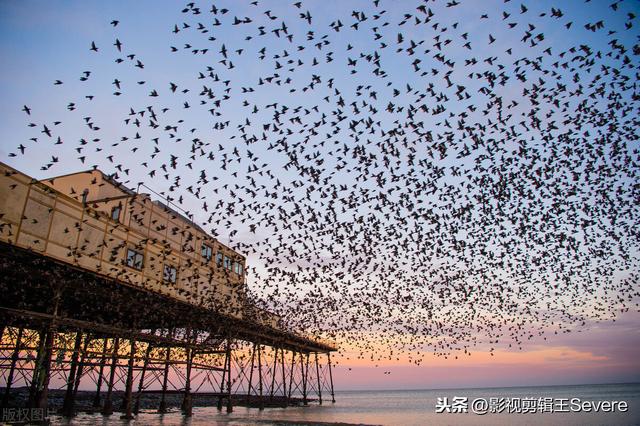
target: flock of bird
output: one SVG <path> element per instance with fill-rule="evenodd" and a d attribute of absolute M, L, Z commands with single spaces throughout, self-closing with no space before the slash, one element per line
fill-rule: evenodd
<path fill-rule="evenodd" d="M 134 186 L 138 179 L 159 190 L 171 202 L 187 210 L 220 240 L 248 256 L 248 281 L 253 301 L 283 316 L 290 327 L 336 338 L 350 356 L 377 361 L 406 355 L 418 365 L 430 354 L 456 358 L 478 349 L 519 348 L 552 335 L 579 331 L 597 321 L 614 320 L 621 312 L 638 309 L 640 197 L 638 133 L 640 112 L 638 82 L 640 45 L 633 2 L 567 4 L 566 10 L 543 2 L 405 1 L 374 0 L 327 8 L 309 1 L 290 3 L 260 0 L 244 3 L 188 3 L 178 12 L 170 46 L 156 46 L 171 57 L 166 73 L 151 66 L 119 32 L 123 25 L 136 26 L 123 16 L 111 21 L 112 41 L 86 40 L 87 55 L 103 55 L 128 72 L 110 76 L 109 115 L 120 119 L 119 140 L 104 138 L 106 116 L 84 116 L 82 109 L 102 100 L 90 84 L 102 70 L 83 71 L 77 84 L 87 95 L 64 102 L 66 121 L 31 121 L 39 117 L 38 104 L 22 108 L 35 137 L 20 144 L 11 156 L 27 156 L 32 149 L 51 149 L 52 157 L 41 169 L 52 174 L 61 155 L 75 155 L 84 169 L 93 165 Z M 81 123 L 83 131 L 76 144 L 58 135 L 67 122 Z M 56 91 L 69 83 L 55 80 Z"/>

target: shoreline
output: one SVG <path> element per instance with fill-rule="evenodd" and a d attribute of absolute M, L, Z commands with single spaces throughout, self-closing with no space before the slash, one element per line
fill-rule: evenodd
<path fill-rule="evenodd" d="M 303 399 L 299 397 L 293 397 L 287 398 L 280 395 L 266 395 L 261 398 L 256 395 L 248 395 L 235 394 L 230 396 L 233 407 L 266 408 L 304 407 Z M 75 399 L 75 413 L 99 413 L 106 396 L 106 391 L 100 391 L 100 406 L 94 406 L 96 391 L 78 390 Z M 160 391 L 156 392 L 146 391 L 140 394 L 139 410 L 149 412 L 159 409 L 161 396 Z M 7 406 L 2 408 L 21 408 L 26 407 L 29 396 L 29 389 L 25 387 L 11 389 Z M 191 393 L 192 407 L 217 407 L 219 394 L 211 392 Z M 57 411 L 62 408 L 66 391 L 61 389 L 48 389 L 48 409 Z M 168 391 L 165 396 L 165 406 L 167 411 L 181 410 L 184 393 L 175 391 Z M 125 392 L 121 390 L 112 390 L 112 399 L 114 413 L 122 410 Z M 137 395 L 134 391 L 131 403 L 136 404 Z M 315 403 L 318 399 L 312 398 L 307 398 L 307 403 Z M 223 397 L 223 410 L 226 405 L 226 397 Z M 4 395 L 5 389 L 3 386 L 0 390 L 0 394 Z"/>

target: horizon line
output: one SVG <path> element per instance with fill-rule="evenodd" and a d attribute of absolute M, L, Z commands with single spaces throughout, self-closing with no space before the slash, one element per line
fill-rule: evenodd
<path fill-rule="evenodd" d="M 385 392 L 406 391 L 424 391 L 447 390 L 473 390 L 496 389 L 509 389 L 526 388 L 549 387 L 587 386 L 618 385 L 640 385 L 640 381 L 634 382 L 622 382 L 600 383 L 563 384 L 537 385 L 500 386 L 472 387 L 437 388 L 422 388 L 400 389 L 336 389 L 335 392 L 380 392 L 387 391 Z"/>

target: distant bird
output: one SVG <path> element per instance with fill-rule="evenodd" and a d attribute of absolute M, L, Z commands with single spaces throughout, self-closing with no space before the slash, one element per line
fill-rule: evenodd
<path fill-rule="evenodd" d="M 212 300 L 249 282 L 239 293 L 246 303 L 225 304 L 249 312 L 255 304 L 277 311 L 291 330 L 312 331 L 347 342 L 342 361 L 367 360 L 373 366 L 403 357 L 420 366 L 428 355 L 456 359 L 480 349 L 492 355 L 502 348 L 518 348 L 618 317 L 622 310 L 637 309 L 639 203 L 636 189 L 640 174 L 635 136 L 640 128 L 637 71 L 640 54 L 632 35 L 637 12 L 624 3 L 585 2 L 579 10 L 548 4 L 406 1 L 375 1 L 343 4 L 317 18 L 299 1 L 270 6 L 253 0 L 249 9 L 231 1 L 226 9 L 213 3 L 207 11 L 191 1 L 178 10 L 164 35 L 149 34 L 159 56 L 151 59 L 142 52 L 121 52 L 139 44 L 132 35 L 116 34 L 113 55 L 103 50 L 104 67 L 81 74 L 82 84 L 57 87 L 49 118 L 27 118 L 26 137 L 9 156 L 19 161 L 37 142 L 41 171 L 64 173 L 68 158 L 111 168 L 126 185 L 129 180 L 156 187 L 166 202 L 193 212 L 193 222 L 208 229 L 216 242 L 256 259 L 239 274 L 235 260 L 213 259 L 203 266 L 196 237 L 185 227 L 131 215 L 131 220 L 150 228 L 148 253 L 169 259 L 181 244 L 197 254 L 187 258 L 211 274 L 197 290 L 185 282 L 179 295 L 198 294 L 212 310 L 222 302 Z M 87 255 L 80 239 L 72 252 L 104 259 L 105 249 Z M 102 97 L 108 80 L 116 88 L 112 97 Z M 74 73 L 84 64 L 64 64 Z M 127 72 L 134 67 L 139 75 L 133 81 Z"/>

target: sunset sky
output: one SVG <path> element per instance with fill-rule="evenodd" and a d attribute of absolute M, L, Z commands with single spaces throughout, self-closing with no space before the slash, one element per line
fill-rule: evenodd
<path fill-rule="evenodd" d="M 147 138 L 136 155 L 129 154 L 127 143 L 102 151 L 92 149 L 121 142 L 124 134 L 132 136 L 132 128 L 124 129 L 123 118 L 130 108 L 143 110 L 150 101 L 150 90 L 157 89 L 163 97 L 161 103 L 169 109 L 167 123 L 185 119 L 179 137 L 188 140 L 202 131 L 214 147 L 238 141 L 235 125 L 253 116 L 241 102 L 246 98 L 261 104 L 299 102 L 310 108 L 318 99 L 316 94 L 288 93 L 284 86 L 257 93 L 242 93 L 227 106 L 219 120 L 230 120 L 230 128 L 211 130 L 210 113 L 196 110 L 193 102 L 187 115 L 183 106 L 188 98 L 179 92 L 187 87 L 195 94 L 206 84 L 194 78 L 201 66 L 220 63 L 220 52 L 210 52 L 213 59 L 192 55 L 175 60 L 168 46 L 184 49 L 185 44 L 197 44 L 197 37 L 177 39 L 172 29 L 183 20 L 182 3 L 146 1 L 59 1 L 30 1 L 0 2 L 0 55 L 3 63 L 0 74 L 0 160 L 33 177 L 41 178 L 88 169 L 95 164 L 105 173 L 114 173 L 119 163 L 128 172 L 119 174 L 121 180 L 134 189 L 140 181 L 158 191 L 166 191 L 170 183 L 158 176 L 152 177 L 140 166 L 141 152 L 151 152 L 152 144 Z M 640 382 L 640 316 L 637 312 L 609 312 L 616 321 L 592 319 L 583 326 L 567 325 L 572 332 L 554 334 L 552 329 L 543 337 L 538 336 L 525 343 L 522 350 L 498 345 L 492 356 L 489 352 L 490 345 L 483 343 L 472 349 L 471 357 L 455 351 L 448 359 L 426 355 L 420 366 L 411 365 L 409 352 L 401 352 L 399 361 L 360 359 L 345 343 L 333 375 L 337 389 L 409 389 Z M 495 44 L 483 34 L 482 42 L 473 40 L 478 58 L 502 54 L 511 46 L 517 52 L 519 40 L 502 27 L 484 28 L 474 8 L 466 8 L 459 17 L 460 26 L 471 31 L 488 31 L 498 40 Z M 561 3 L 564 15 L 571 17 L 577 27 L 600 17 L 619 27 L 625 26 L 620 13 L 614 13 L 607 2 L 593 2 L 588 9 L 577 1 Z M 543 32 L 556 51 L 586 41 L 594 48 L 607 51 L 607 41 L 586 30 L 569 38 L 557 27 L 536 21 L 537 31 Z M 321 24 L 328 25 L 332 19 L 322 14 L 328 8 L 335 14 L 348 17 L 357 3 L 342 1 L 309 2 L 305 6 Z M 259 65 L 240 64 L 225 76 L 243 81 L 255 81 L 262 75 Z M 398 81 L 416 86 L 420 84 L 405 64 L 395 64 L 389 67 Z M 185 208 L 195 213 L 197 222 L 203 223 L 207 215 L 201 211 L 201 201 L 185 195 Z M 343 84 L 349 88 L 372 83 L 364 74 L 347 75 Z M 58 145 L 46 140 L 40 131 L 44 122 L 65 142 Z M 162 140 L 164 159 L 181 149 L 176 140 Z M 631 45 L 639 42 L 636 28 L 619 34 L 620 41 Z M 349 42 L 362 48 L 377 47 L 359 34 L 353 34 Z M 196 180 L 199 167 L 189 170 L 182 163 L 180 173 L 185 181 Z M 320 70 L 329 73 L 345 67 L 339 52 L 335 61 Z M 553 3 L 530 1 L 529 8 L 537 13 L 549 10 Z M 263 153 L 263 159 L 276 169 L 284 164 L 274 153 Z M 236 5 L 233 13 L 242 16 L 253 13 L 252 6 L 247 2 Z M 405 26 L 405 38 L 418 41 L 428 36 Z M 284 14 L 287 7 L 277 1 L 268 3 L 273 14 Z M 263 273 L 268 265 L 261 264 L 257 256 L 250 255 L 247 262 Z M 218 231 L 223 244 L 229 242 L 234 225 Z M 81 159 L 75 148 L 82 137 L 90 142 Z M 221 28 L 217 37 L 226 40 L 235 37 L 226 26 Z M 303 20 L 291 22 L 291 31 L 306 32 Z M 462 57 L 468 50 L 452 45 L 449 55 Z M 238 240 L 250 242 L 260 237 L 241 231 Z M 619 6 L 640 15 L 637 1 Z M 87 115 L 101 128 L 99 132 L 87 129 Z M 122 95 L 115 96 L 114 74 L 122 84 Z M 232 175 L 220 173 L 220 185 L 233 182 Z M 282 182 L 292 182 L 292 172 L 282 169 Z M 620 271 L 621 276 L 635 276 L 637 290 L 637 264 L 634 271 Z M 123 54 L 119 55 L 114 44 L 116 37 L 123 43 Z M 402 19 L 400 10 L 389 10 L 390 19 Z M 56 156 L 59 160 L 46 171 L 40 168 Z M 514 13 L 513 19 L 522 27 L 529 22 Z M 505 93 L 505 99 L 519 99 L 520 92 Z M 177 83 L 179 90 L 173 96 L 168 81 Z M 85 70 L 92 70 L 87 82 L 79 81 Z M 623 179 L 625 186 L 638 185 L 638 180 Z M 454 11 L 442 7 L 442 14 L 449 19 Z M 100 55 L 90 50 L 92 41 L 97 45 Z M 136 60 L 144 61 L 144 69 L 134 67 Z M 116 56 L 125 57 L 123 64 L 113 62 Z M 31 116 L 22 111 L 24 105 L 30 106 Z M 115 163 L 107 157 L 107 153 L 116 154 Z M 109 24 L 115 19 L 120 22 L 116 28 Z M 136 54 L 134 59 L 125 58 L 129 52 Z M 350 33 L 346 30 L 339 35 L 347 38 Z M 631 243 L 637 256 L 637 241 Z M 98 134 L 101 142 L 91 141 Z M 597 306 L 599 295 L 592 295 Z M 238 47 L 227 45 L 229 52 Z M 26 150 L 20 155 L 19 144 Z"/>
<path fill-rule="evenodd" d="M 379 367 L 371 366 L 371 361 L 345 361 L 334 369 L 337 388 L 342 390 L 379 389 L 417 389 L 497 387 L 605 383 L 631 383 L 640 381 L 640 331 L 638 325 L 640 315 L 636 313 L 625 313 L 614 323 L 595 324 L 576 333 L 548 336 L 547 341 L 535 341 L 521 351 L 498 350 L 493 357 L 486 351 L 480 350 L 460 359 L 428 357 L 421 366 L 408 365 L 407 360 L 375 362 Z M 392 374 L 385 375 L 388 370 Z"/>

